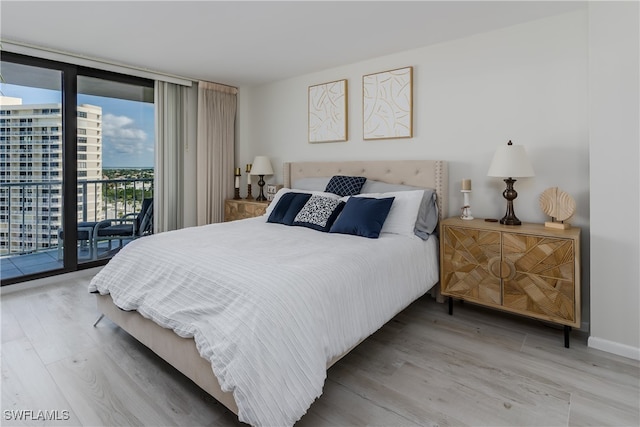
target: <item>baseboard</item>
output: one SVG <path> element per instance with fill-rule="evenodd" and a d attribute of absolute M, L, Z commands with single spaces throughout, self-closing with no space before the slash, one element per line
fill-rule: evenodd
<path fill-rule="evenodd" d="M 638 348 L 619 343 L 596 337 L 590 336 L 588 339 L 588 346 L 592 348 L 604 351 L 632 359 L 636 360 L 640 360 L 640 348 Z"/>

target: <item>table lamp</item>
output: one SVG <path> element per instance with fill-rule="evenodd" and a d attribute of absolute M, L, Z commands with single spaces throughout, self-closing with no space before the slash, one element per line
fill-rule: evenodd
<path fill-rule="evenodd" d="M 252 164 L 251 171 L 251 175 L 253 176 L 257 175 L 259 178 L 258 184 L 260 188 L 259 196 L 256 199 L 256 201 L 266 201 L 267 199 L 264 194 L 264 187 L 265 183 L 264 178 L 265 175 L 273 175 L 273 170 L 269 159 L 265 156 L 256 156 Z"/>
<path fill-rule="evenodd" d="M 505 178 L 506 188 L 503 195 L 507 202 L 507 208 L 505 216 L 500 221 L 501 224 L 510 225 L 521 225 L 521 221 L 515 216 L 513 205 L 513 200 L 517 197 L 517 193 L 512 185 L 517 181 L 514 178 L 534 177 L 534 172 L 532 166 L 527 156 L 524 146 L 518 145 L 514 145 L 510 139 L 506 146 L 499 147 L 495 153 L 488 172 L 488 176 L 495 177 Z"/>

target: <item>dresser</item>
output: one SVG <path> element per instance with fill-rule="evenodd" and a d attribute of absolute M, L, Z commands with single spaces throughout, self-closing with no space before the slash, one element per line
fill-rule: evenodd
<path fill-rule="evenodd" d="M 564 345 L 569 348 L 569 335 L 572 327 L 580 327 L 580 228 L 562 230 L 546 228 L 541 224 L 524 223 L 519 226 L 508 226 L 495 222 L 486 222 L 482 219 L 464 220 L 457 218 L 448 218 L 441 222 L 440 246 L 441 293 L 449 298 L 449 315 L 453 309 L 453 298 L 557 324 L 564 326 Z"/>
<path fill-rule="evenodd" d="M 224 222 L 256 217 L 265 214 L 267 206 L 269 205 L 269 201 L 260 201 L 241 199 L 226 199 L 224 207 Z"/>

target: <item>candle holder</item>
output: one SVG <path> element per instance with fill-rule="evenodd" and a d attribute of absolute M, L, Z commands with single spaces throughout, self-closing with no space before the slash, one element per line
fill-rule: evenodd
<path fill-rule="evenodd" d="M 252 164 L 247 164 L 246 166 L 247 180 L 247 195 L 246 199 L 249 200 L 253 200 L 252 192 L 251 175 L 250 173 L 252 168 Z"/>
<path fill-rule="evenodd" d="M 240 194 L 240 177 L 241 175 L 240 168 L 235 168 L 234 178 L 234 195 L 233 200 L 237 200 L 241 199 Z"/>
<path fill-rule="evenodd" d="M 471 190 L 461 190 L 464 200 L 464 204 L 462 208 L 461 209 L 462 213 L 460 217 L 461 219 L 466 220 L 470 220 L 474 219 L 474 218 L 471 213 L 470 200 L 470 196 Z"/>

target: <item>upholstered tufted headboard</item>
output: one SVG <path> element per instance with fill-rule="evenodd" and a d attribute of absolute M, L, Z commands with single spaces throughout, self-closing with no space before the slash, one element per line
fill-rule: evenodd
<path fill-rule="evenodd" d="M 326 162 L 284 162 L 283 178 L 285 187 L 291 187 L 292 183 L 301 178 L 316 177 L 330 177 L 334 175 L 340 175 L 363 176 L 373 180 L 395 184 L 399 184 L 436 189 L 439 217 L 448 216 L 448 162 L 440 160 L 393 160 L 389 161 L 348 161 Z"/>

